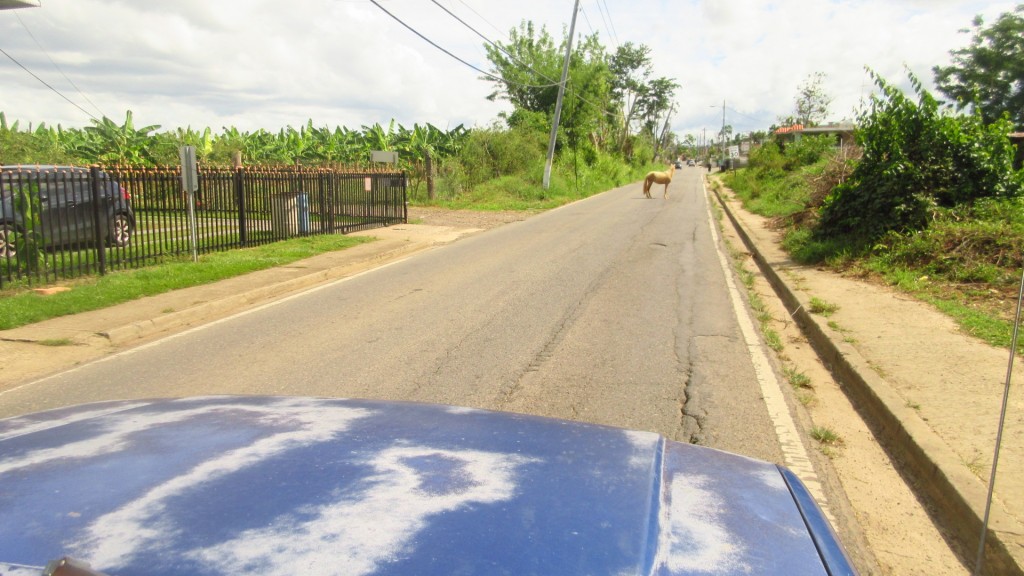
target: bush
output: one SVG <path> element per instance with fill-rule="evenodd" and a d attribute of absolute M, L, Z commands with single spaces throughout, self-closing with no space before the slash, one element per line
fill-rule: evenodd
<path fill-rule="evenodd" d="M 793 170 L 816 163 L 835 148 L 835 138 L 827 135 L 817 135 L 815 136 L 804 136 L 786 145 L 784 153 L 784 169 Z"/>
<path fill-rule="evenodd" d="M 1024 184 L 1024 176 L 1012 170 L 1012 148 L 1007 136 L 1012 130 L 1009 120 L 1004 119 L 986 126 L 977 112 L 968 116 L 954 116 L 940 111 L 940 103 L 925 90 L 914 76 L 909 76 L 919 99 L 917 103 L 910 101 L 901 91 L 874 75 L 883 96 L 873 98 L 870 109 L 861 115 L 857 139 L 864 153 L 848 180 L 836 187 L 825 200 L 816 232 L 825 237 L 847 236 L 866 242 L 892 231 L 901 232 L 925 229 L 936 208 L 973 202 L 983 198 L 1013 198 L 1021 195 Z"/>
<path fill-rule="evenodd" d="M 539 160 L 543 161 L 546 155 L 546 142 L 542 141 L 542 135 L 536 131 L 525 128 L 502 129 L 493 126 L 485 129 L 475 129 L 470 133 L 468 142 L 460 151 L 458 159 L 463 168 L 466 180 L 463 184 L 468 189 L 494 178 L 523 172 Z"/>

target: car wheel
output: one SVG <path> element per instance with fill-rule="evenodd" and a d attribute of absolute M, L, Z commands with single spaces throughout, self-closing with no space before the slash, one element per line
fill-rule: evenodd
<path fill-rule="evenodd" d="M 13 258 L 17 255 L 16 242 L 17 230 L 9 223 L 0 224 L 0 258 Z"/>
<path fill-rule="evenodd" d="M 131 219 L 127 214 L 119 213 L 114 215 L 110 223 L 110 229 L 108 239 L 110 245 L 116 247 L 126 247 L 130 242 L 134 226 Z"/>

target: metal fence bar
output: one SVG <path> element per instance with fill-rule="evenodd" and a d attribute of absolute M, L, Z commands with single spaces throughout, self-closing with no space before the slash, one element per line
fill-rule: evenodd
<path fill-rule="evenodd" d="M 37 169 L 33 167 L 0 171 L 0 289 L 10 284 L 43 285 L 82 276 L 151 265 L 191 254 L 187 203 L 189 197 L 181 192 L 180 167 L 139 168 L 111 167 Z M 305 235 L 345 233 L 406 222 L 406 176 L 401 173 L 349 173 L 317 168 L 200 168 L 195 202 L 197 225 L 197 253 L 207 253 L 259 245 Z M 120 210 L 128 210 L 129 241 L 117 242 L 114 216 Z"/>

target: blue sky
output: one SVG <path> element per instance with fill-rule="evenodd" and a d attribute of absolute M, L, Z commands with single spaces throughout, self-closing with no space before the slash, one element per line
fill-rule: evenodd
<path fill-rule="evenodd" d="M 440 127 L 489 125 L 508 104 L 485 100 L 492 87 L 476 71 L 449 57 L 406 29 L 368 0 L 220 0 L 41 0 L 41 7 L 0 11 L 0 48 L 65 96 L 59 95 L 0 53 L 0 108 L 10 121 L 87 126 L 91 116 L 107 116 L 120 123 L 131 108 L 137 126 L 159 124 L 164 131 L 180 127 L 251 130 L 303 125 L 310 117 L 316 125 L 357 127 L 395 120 L 404 126 L 429 122 Z M 576 32 L 599 35 L 609 52 L 626 41 L 650 46 L 655 76 L 673 77 L 680 85 L 672 128 L 681 135 L 717 131 L 722 122 L 722 101 L 726 104 L 726 122 L 741 132 L 763 129 L 792 112 L 798 87 L 814 72 L 825 73 L 824 91 L 834 98 L 830 113 L 833 120 L 853 119 L 857 105 L 873 91 L 865 66 L 901 85 L 909 68 L 931 87 L 933 65 L 949 63 L 949 51 L 968 44 L 970 35 L 957 33 L 981 13 L 989 20 L 1014 8 L 1015 2 L 951 0 L 581 0 Z M 526 18 L 560 38 L 571 17 L 573 0 L 436 0 L 491 40 L 500 41 Z M 470 64 L 487 70 L 483 40 L 429 0 L 378 0 L 381 6 Z"/>

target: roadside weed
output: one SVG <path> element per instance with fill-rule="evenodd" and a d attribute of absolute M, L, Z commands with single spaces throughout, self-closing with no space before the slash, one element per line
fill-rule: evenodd
<path fill-rule="evenodd" d="M 810 377 L 793 367 L 784 367 L 784 373 L 789 383 L 794 389 L 798 389 L 802 388 L 809 389 L 813 388 Z"/>
<path fill-rule="evenodd" d="M 838 305 L 822 300 L 816 297 L 811 297 L 809 308 L 810 312 L 826 317 L 830 316 L 839 309 Z"/>

